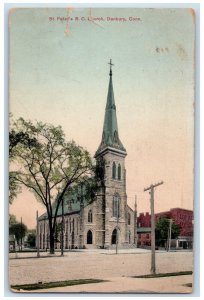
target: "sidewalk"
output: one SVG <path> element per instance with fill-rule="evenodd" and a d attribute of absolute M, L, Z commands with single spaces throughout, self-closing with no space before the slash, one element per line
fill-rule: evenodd
<path fill-rule="evenodd" d="M 64 256 L 68 255 L 72 253 L 77 253 L 96 254 L 115 254 L 116 252 L 116 250 L 112 249 L 111 250 L 99 249 L 74 249 L 72 250 L 64 250 Z M 14 253 L 9 253 L 9 258 L 13 259 L 14 258 L 32 258 L 37 257 L 37 252 L 18 252 Z M 119 249 L 118 251 L 118 255 L 121 254 L 134 254 L 149 253 L 151 250 L 136 248 L 134 249 Z M 61 252 L 58 248 L 58 250 L 55 250 L 55 254 L 50 254 L 49 251 L 41 251 L 40 253 L 40 257 L 57 257 L 61 256 Z"/>
<path fill-rule="evenodd" d="M 116 254 L 116 250 L 114 249 L 109 250 L 101 249 L 75 249 L 71 250 L 64 250 L 64 256 L 65 256 L 71 253 L 81 253 L 94 254 L 92 253 L 99 254 L 105 254 L 107 255 Z M 152 251 L 148 249 L 136 248 L 134 249 L 119 249 L 118 251 L 118 255 L 123 254 L 142 254 L 149 253 Z M 18 252 L 14 253 L 9 253 L 9 257 L 10 259 L 19 258 L 33 258 L 37 257 L 37 252 Z M 61 256 L 61 252 L 58 248 L 58 250 L 55 250 L 55 254 L 53 255 L 50 254 L 49 251 L 44 251 L 40 252 L 40 257 L 57 257 Z M 179 253 L 186 252 L 192 252 L 192 250 L 170 250 L 172 251 L 168 252 L 165 250 L 156 250 L 156 253 L 166 253 L 181 252 Z"/>

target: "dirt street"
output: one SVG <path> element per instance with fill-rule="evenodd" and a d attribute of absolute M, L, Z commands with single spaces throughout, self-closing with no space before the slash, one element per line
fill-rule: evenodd
<path fill-rule="evenodd" d="M 10 254 L 9 267 L 9 280 L 11 285 L 31 283 L 56 281 L 78 279 L 94 278 L 101 279 L 106 279 L 117 282 L 115 289 L 113 284 L 113 292 L 117 290 L 116 286 L 122 287 L 119 283 L 120 282 L 126 283 L 126 278 L 137 275 L 148 274 L 150 273 L 151 252 L 137 249 L 133 251 L 126 251 L 126 253 L 121 250 L 117 256 L 114 251 L 100 251 L 66 252 L 63 258 L 58 251 L 54 257 L 49 257 L 47 253 L 41 254 L 42 258 L 36 258 L 36 254 L 24 253 L 20 254 L 16 260 L 14 254 Z M 191 271 L 193 268 L 193 256 L 192 252 L 156 252 L 156 261 L 157 273 L 161 273 L 185 271 Z M 158 282 L 166 282 L 162 287 L 163 290 L 168 289 L 170 283 L 176 282 L 176 278 L 169 277 L 162 281 L 159 279 L 152 279 Z M 71 292 L 80 290 L 78 285 L 66 288 Z M 88 290 L 92 286 L 96 288 L 99 286 L 103 287 L 105 283 L 101 283 L 97 284 L 91 284 Z M 145 289 L 144 280 L 140 281 L 141 289 Z M 180 276 L 185 278 L 189 277 L 187 281 L 192 282 L 192 276 Z M 108 291 L 111 292 L 111 285 L 109 282 L 108 287 Z M 132 285 L 135 279 L 131 279 L 131 289 L 133 288 Z M 128 290 L 128 286 L 124 285 L 124 289 Z M 85 286 L 81 288 L 84 290 Z M 28 256 L 34 256 L 32 258 Z"/>

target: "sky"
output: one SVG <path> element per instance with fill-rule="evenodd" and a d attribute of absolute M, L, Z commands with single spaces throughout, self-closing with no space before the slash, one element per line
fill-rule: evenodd
<path fill-rule="evenodd" d="M 133 208 L 136 194 L 137 199 L 138 213 L 150 211 L 149 193 L 144 191 L 145 187 L 163 180 L 164 184 L 155 189 L 155 213 L 175 207 L 193 209 L 194 103 L 194 12 L 189 9 L 87 9 L 46 8 L 44 9 L 14 9 L 10 11 L 9 25 L 10 31 L 9 88 L 10 111 L 15 118 L 21 117 L 62 126 L 68 140 L 74 139 L 78 144 L 85 147 L 93 156 L 101 140 L 109 77 L 109 58 L 113 60 L 113 82 L 120 139 L 127 150 L 126 164 L 128 204 Z M 16 215 L 18 220 L 22 217 L 24 223 L 30 228 L 34 228 L 36 211 L 39 210 L 39 214 L 45 212 L 44 208 L 31 193 L 24 189 L 10 207 L 10 212 Z M 74 18 L 68 22 L 61 19 L 66 17 Z M 88 21 L 87 16 L 100 19 Z M 107 18 L 121 18 L 121 20 L 111 20 Z"/>

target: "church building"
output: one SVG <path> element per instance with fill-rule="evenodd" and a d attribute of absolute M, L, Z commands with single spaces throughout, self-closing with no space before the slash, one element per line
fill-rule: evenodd
<path fill-rule="evenodd" d="M 88 200 L 81 201 L 77 201 L 77 195 L 72 195 L 72 199 L 64 199 L 64 249 L 98 248 L 107 249 L 114 248 L 117 242 L 119 248 L 128 248 L 136 245 L 136 211 L 134 211 L 127 205 L 125 159 L 127 153 L 119 137 L 115 102 L 112 79 L 112 64 L 110 60 L 109 85 L 105 113 L 102 136 L 101 142 L 95 154 L 96 163 L 102 160 L 104 161 L 104 184 L 97 193 L 96 199 L 90 203 Z M 39 248 L 44 249 L 49 248 L 49 232 L 48 221 L 45 212 L 39 219 Z M 57 222 L 59 225 L 62 221 L 62 208 L 60 207 L 58 213 Z M 56 237 L 55 247 L 60 249 L 60 239 Z"/>

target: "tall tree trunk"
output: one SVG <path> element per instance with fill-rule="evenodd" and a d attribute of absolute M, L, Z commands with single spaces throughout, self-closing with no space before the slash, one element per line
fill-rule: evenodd
<path fill-rule="evenodd" d="M 50 254 L 54 254 L 55 252 L 55 248 L 54 245 L 55 247 L 54 238 L 54 231 L 51 227 L 50 229 Z"/>
<path fill-rule="evenodd" d="M 49 215 L 49 212 L 47 208 L 48 219 L 49 227 L 49 233 L 50 235 L 49 240 L 49 244 L 50 248 L 49 246 L 50 249 L 49 250 L 50 254 L 54 254 L 55 252 L 55 228 L 53 226 L 53 220 L 52 215 Z"/>

